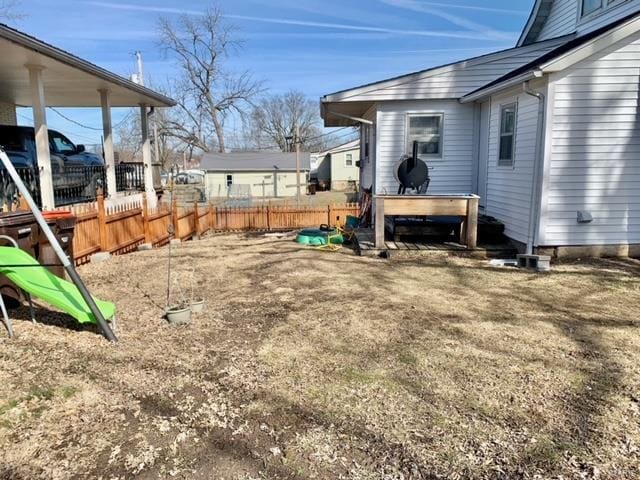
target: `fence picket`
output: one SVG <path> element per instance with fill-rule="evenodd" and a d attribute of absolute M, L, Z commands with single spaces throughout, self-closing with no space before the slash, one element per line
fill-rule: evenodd
<path fill-rule="evenodd" d="M 114 206 L 105 206 L 104 195 L 99 195 L 96 202 L 68 207 L 76 216 L 76 227 L 74 239 L 74 259 L 77 264 L 86 263 L 92 254 L 102 251 L 111 252 L 116 254 L 128 252 L 144 241 L 158 247 L 169 242 L 168 226 L 173 223 L 175 230 L 175 237 L 184 240 L 206 232 L 261 231 L 288 230 L 318 226 L 327 222 L 331 225 L 344 224 L 348 215 L 359 216 L 360 206 L 356 203 L 349 203 L 324 207 L 280 205 L 271 204 L 249 208 L 227 207 L 217 207 L 211 203 L 207 204 L 206 210 L 197 204 L 187 208 L 180 208 L 174 198 L 170 204 L 161 204 L 151 210 L 144 195 L 141 202 L 134 201 Z"/>

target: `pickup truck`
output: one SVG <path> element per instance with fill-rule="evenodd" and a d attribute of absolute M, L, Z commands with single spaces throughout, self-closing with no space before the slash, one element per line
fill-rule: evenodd
<path fill-rule="evenodd" d="M 49 142 L 54 192 L 54 197 L 62 199 L 61 203 L 80 200 L 84 197 L 91 198 L 95 193 L 95 188 L 103 184 L 104 170 L 104 161 L 100 156 L 86 151 L 84 145 L 75 145 L 65 136 L 54 130 L 49 130 Z M 35 180 L 38 169 L 34 129 L 32 127 L 0 125 L 0 144 L 13 164 L 34 193 L 37 189 Z M 3 173 L 4 168 L 0 163 L 0 200 L 4 203 L 11 203 L 15 196 L 15 186 L 11 185 Z"/>

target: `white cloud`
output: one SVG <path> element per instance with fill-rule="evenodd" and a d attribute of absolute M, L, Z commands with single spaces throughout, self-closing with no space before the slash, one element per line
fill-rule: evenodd
<path fill-rule="evenodd" d="M 304 20 L 238 15 L 224 15 L 228 18 L 240 20 L 274 24 L 361 32 L 379 33 L 406 36 L 414 36 L 467 39 L 479 40 L 512 38 L 510 34 L 487 30 L 483 27 L 453 16 L 449 20 L 453 23 L 468 29 L 469 31 L 414 30 L 397 29 L 341 23 L 308 21 Z M 134 4 L 99 1 L 92 1 L 88 4 L 101 7 L 134 11 L 140 11 L 196 15 L 203 15 L 202 11 L 187 10 L 169 7 L 153 6 L 143 6 Z M 404 0 L 381 0 L 387 3 Z"/>
<path fill-rule="evenodd" d="M 422 1 L 419 3 L 425 6 L 441 7 L 476 11 L 480 11 L 503 14 L 510 15 L 528 15 L 530 12 L 527 10 L 520 10 L 500 8 L 488 7 L 483 6 L 467 5 L 455 4 L 426 1 Z"/>
<path fill-rule="evenodd" d="M 394 7 L 427 14 L 441 18 L 457 26 L 467 29 L 472 32 L 479 34 L 485 38 L 497 40 L 503 40 L 512 39 L 514 34 L 507 32 L 502 32 L 460 16 L 448 13 L 440 8 L 435 8 L 426 3 L 413 0 L 379 0 L 385 4 Z"/>

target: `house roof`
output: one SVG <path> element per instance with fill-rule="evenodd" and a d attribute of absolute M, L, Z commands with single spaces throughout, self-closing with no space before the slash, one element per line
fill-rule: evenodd
<path fill-rule="evenodd" d="M 331 149 L 319 153 L 316 155 L 325 155 L 332 154 L 349 151 L 359 149 L 360 147 L 360 139 L 356 139 L 346 143 L 336 146 Z"/>
<path fill-rule="evenodd" d="M 343 152 L 358 149 L 360 148 L 360 141 L 361 140 L 357 139 L 346 143 L 342 145 L 337 146 L 327 152 L 331 154 Z"/>
<path fill-rule="evenodd" d="M 28 66 L 41 68 L 45 87 L 45 95 L 47 106 L 62 107 L 100 107 L 99 89 L 108 89 L 111 94 L 111 104 L 115 107 L 127 107 L 142 104 L 158 107 L 169 107 L 175 105 L 175 101 L 159 93 L 132 82 L 116 74 L 65 51 L 6 25 L 0 23 L 0 84 L 2 88 L 0 99 L 22 106 L 30 106 L 32 101 Z"/>
<path fill-rule="evenodd" d="M 582 49 L 584 54 L 575 56 L 574 63 L 597 52 L 597 48 L 584 49 L 600 39 L 604 39 L 603 46 L 609 45 L 607 37 L 611 37 L 610 41 L 617 41 L 621 38 L 611 36 L 611 34 L 625 27 L 629 27 L 629 32 L 640 31 L 640 12 L 636 12 L 628 16 L 603 27 L 576 38 L 570 39 L 551 51 L 487 84 L 463 97 L 462 102 L 474 101 L 487 95 L 494 90 L 507 85 L 510 81 L 521 80 L 525 77 L 534 77 L 536 70 L 544 70 L 540 73 L 549 73 L 553 70 L 543 71 L 559 59 L 573 53 L 579 53 Z M 555 68 L 554 71 L 566 68 L 571 65 L 565 61 L 560 68 Z"/>
<path fill-rule="evenodd" d="M 470 92 L 533 60 L 550 51 L 566 41 L 565 36 L 517 48 L 513 48 L 489 54 L 380 81 L 327 95 L 322 98 L 322 113 L 326 126 L 346 126 L 358 123 L 343 116 L 362 117 L 369 108 L 377 101 L 387 101 L 413 99 L 458 99 Z"/>
<path fill-rule="evenodd" d="M 200 169 L 208 171 L 222 171 L 226 172 L 245 171 L 270 171 L 277 170 L 296 171 L 296 153 L 289 153 L 266 151 L 264 152 L 244 152 L 222 153 L 213 153 L 205 154 L 201 160 Z M 306 152 L 300 152 L 300 166 L 301 170 L 306 171 L 310 170 L 310 153 Z"/>
<path fill-rule="evenodd" d="M 518 47 L 533 43 L 541 31 L 550 15 L 554 1 L 555 0 L 536 0 L 532 9 L 530 16 L 520 37 L 517 44 Z"/>

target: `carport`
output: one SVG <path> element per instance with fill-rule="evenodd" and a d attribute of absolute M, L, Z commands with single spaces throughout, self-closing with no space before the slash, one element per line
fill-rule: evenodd
<path fill-rule="evenodd" d="M 114 195 L 116 191 L 116 179 L 111 114 L 111 107 L 139 107 L 141 117 L 141 140 L 145 177 L 145 190 L 149 199 L 155 199 L 152 168 L 151 145 L 149 131 L 149 116 L 155 107 L 170 107 L 176 105 L 172 99 L 128 80 L 69 53 L 5 25 L 0 25 L 0 102 L 18 107 L 32 107 L 35 131 L 42 204 L 43 209 L 53 209 L 55 204 L 46 111 L 46 107 L 100 107 L 102 111 L 105 163 L 107 171 L 107 191 Z"/>

